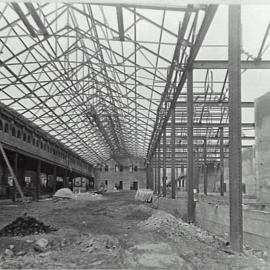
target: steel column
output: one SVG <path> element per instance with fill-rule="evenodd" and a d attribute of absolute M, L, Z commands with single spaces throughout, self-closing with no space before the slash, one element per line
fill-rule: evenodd
<path fill-rule="evenodd" d="M 149 188 L 153 190 L 153 181 L 154 183 L 153 178 L 153 156 L 151 156 L 149 167 L 149 177 L 150 181 L 149 184 Z"/>
<path fill-rule="evenodd" d="M 188 155 L 187 176 L 187 180 L 188 202 L 188 209 L 187 218 L 188 222 L 193 223 L 194 221 L 194 203 L 193 182 L 193 172 L 194 164 L 193 159 L 194 161 L 193 144 L 193 71 L 192 69 L 188 69 L 187 80 L 187 139 Z"/>
<path fill-rule="evenodd" d="M 186 191 L 186 185 L 185 187 L 183 183 L 184 183 L 183 177 L 184 175 L 184 166 L 182 163 L 181 168 L 181 175 L 182 179 L 181 177 L 180 187 L 182 191 L 182 186 Z"/>
<path fill-rule="evenodd" d="M 204 163 L 203 167 L 204 171 L 203 170 L 204 174 L 204 194 L 207 195 L 208 185 L 208 177 L 207 172 L 208 174 L 207 163 L 207 141 L 205 137 L 204 142 L 204 150 L 203 155 Z"/>
<path fill-rule="evenodd" d="M 16 177 L 18 180 L 18 153 L 16 152 L 14 153 L 13 166 L 13 170 Z M 13 178 L 12 194 L 12 199 L 14 203 L 16 200 L 16 195 L 17 189 L 15 184 L 15 180 Z"/>
<path fill-rule="evenodd" d="M 172 108 L 171 117 L 171 177 L 172 193 L 171 195 L 174 200 L 176 196 L 176 189 L 175 172 L 175 108 Z"/>
<path fill-rule="evenodd" d="M 229 149 L 230 153 L 229 158 L 229 189 L 230 211 L 230 244 L 232 249 L 241 253 L 243 242 L 243 231 L 242 208 L 242 167 L 241 144 L 241 68 L 240 64 L 241 54 L 241 9 L 240 5 L 229 5 L 229 46 L 228 50 L 229 68 L 229 130 L 230 144 Z"/>
<path fill-rule="evenodd" d="M 37 200 L 37 202 L 40 198 L 41 182 L 41 178 L 40 174 L 41 168 L 41 160 L 37 160 L 36 178 L 36 193 L 35 200 Z"/>
<path fill-rule="evenodd" d="M 224 149 L 223 140 L 223 127 L 220 127 L 219 132 L 220 130 L 220 195 L 223 196 L 224 196 L 224 152 L 223 147 Z"/>
<path fill-rule="evenodd" d="M 163 170 L 162 185 L 163 183 L 162 192 L 163 196 L 166 197 L 166 125 L 163 132 Z"/>
<path fill-rule="evenodd" d="M 53 193 L 57 192 L 56 191 L 57 176 L 57 168 L 54 164 L 53 171 Z"/>
<path fill-rule="evenodd" d="M 157 170 L 158 172 L 157 158 L 157 150 L 156 148 L 155 155 L 155 164 L 154 169 L 155 167 L 154 176 L 154 193 L 157 193 L 157 189 L 158 183 L 157 185 L 158 179 L 157 173 L 158 175 Z"/>
<path fill-rule="evenodd" d="M 161 192 L 161 176 L 160 171 L 161 167 L 160 156 L 160 149 L 161 151 L 160 146 L 160 141 L 159 139 L 158 148 L 158 184 L 157 189 L 158 187 L 158 194 L 162 193 Z"/>

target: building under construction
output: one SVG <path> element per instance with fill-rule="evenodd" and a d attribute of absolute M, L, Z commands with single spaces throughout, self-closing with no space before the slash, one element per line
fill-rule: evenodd
<path fill-rule="evenodd" d="M 270 269 L 270 89 L 269 85 L 270 65 L 270 5 L 218 4 L 201 4 L 184 1 L 149 1 L 92 0 L 76 2 L 67 1 L 13 2 L 0 2 L 0 268 L 7 269 L 187 269 Z"/>

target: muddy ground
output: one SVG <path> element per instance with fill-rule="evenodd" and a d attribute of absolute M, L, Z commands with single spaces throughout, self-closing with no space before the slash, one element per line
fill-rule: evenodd
<path fill-rule="evenodd" d="M 7 269 L 80 269 L 84 268 L 91 269 L 168 269 L 197 270 L 258 269 L 262 270 L 270 269 L 270 263 L 248 251 L 241 255 L 232 253 L 226 243 L 212 235 L 197 228 L 177 221 L 172 217 L 163 212 L 159 212 L 133 200 L 135 192 L 119 192 L 104 195 L 104 200 L 92 201 L 64 200 L 56 202 L 52 200 L 28 203 L 28 214 L 59 229 L 48 234 L 19 237 L 0 237 L 0 269 Z M 22 209 L 21 205 L 0 204 L 0 229 L 22 214 Z M 50 242 L 42 253 L 34 250 L 34 242 L 43 237 Z M 9 248 L 13 244 L 12 254 L 5 254 L 5 250 Z"/>

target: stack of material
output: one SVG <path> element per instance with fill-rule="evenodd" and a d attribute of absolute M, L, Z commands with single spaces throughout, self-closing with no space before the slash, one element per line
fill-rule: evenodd
<path fill-rule="evenodd" d="M 149 189 L 138 189 L 135 196 L 135 200 L 137 200 L 145 202 L 152 202 L 153 198 L 153 190 Z"/>
<path fill-rule="evenodd" d="M 70 199 L 74 199 L 75 197 L 74 193 L 68 188 L 64 188 L 57 190 L 57 192 L 52 196 L 55 198 Z"/>
<path fill-rule="evenodd" d="M 46 225 L 42 222 L 39 221 L 33 217 L 29 216 L 22 216 L 24 217 L 19 217 L 14 221 L 0 230 L 0 236 L 23 236 L 27 235 L 44 233 L 48 233 L 52 231 L 58 230 L 50 226 Z"/>

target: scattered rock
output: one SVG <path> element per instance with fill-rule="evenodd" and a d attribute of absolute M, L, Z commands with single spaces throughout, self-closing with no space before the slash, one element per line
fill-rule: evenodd
<path fill-rule="evenodd" d="M 48 251 L 46 252 L 41 253 L 37 256 L 41 257 L 44 257 L 49 256 L 52 252 L 51 251 Z"/>
<path fill-rule="evenodd" d="M 44 223 L 39 221 L 33 217 L 24 215 L 25 216 L 19 217 L 14 221 L 6 226 L 0 230 L 0 236 L 23 236 L 27 235 L 43 233 L 47 233 L 51 231 L 53 231 L 58 230 L 50 226 L 45 225 Z"/>
<path fill-rule="evenodd" d="M 34 250 L 39 252 L 43 252 L 45 251 L 47 246 L 48 246 L 48 242 L 49 243 L 47 239 L 43 238 L 40 239 L 36 241 L 34 246 Z"/>
<path fill-rule="evenodd" d="M 27 239 L 26 242 L 29 243 L 33 243 L 35 241 L 33 240 Z"/>
<path fill-rule="evenodd" d="M 26 253 L 26 251 L 20 251 L 16 253 L 16 256 L 24 256 Z"/>
<path fill-rule="evenodd" d="M 9 249 L 5 249 L 4 255 L 5 253 L 5 255 L 10 257 L 14 255 L 13 251 Z"/>

